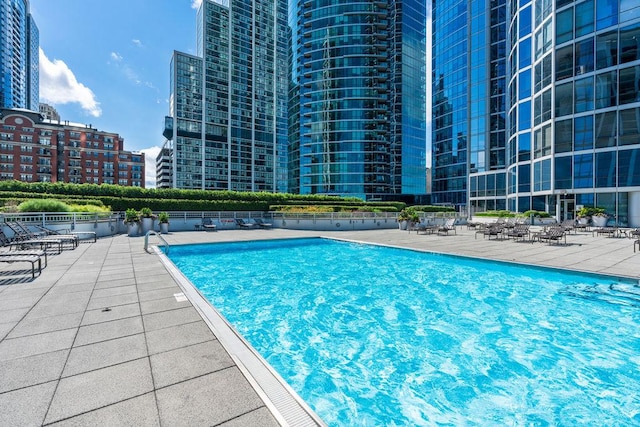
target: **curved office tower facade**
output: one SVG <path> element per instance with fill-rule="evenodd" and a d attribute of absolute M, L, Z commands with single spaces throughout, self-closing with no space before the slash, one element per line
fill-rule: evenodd
<path fill-rule="evenodd" d="M 292 46 L 289 105 L 289 161 L 290 191 L 306 194 L 336 194 L 371 199 L 400 194 L 414 195 L 426 193 L 426 54 L 426 6 L 423 0 L 401 1 L 337 1 L 299 0 L 290 2 L 289 12 Z"/>
<path fill-rule="evenodd" d="M 22 108 L 39 112 L 39 31 L 29 12 L 29 0 L 0 0 L 0 108 Z"/>
<path fill-rule="evenodd" d="M 621 225 L 640 226 L 640 2 L 612 0 L 555 1 L 541 0 L 526 2 L 512 0 L 508 7 L 509 25 L 509 155 L 507 171 L 507 201 L 509 210 L 522 212 L 528 209 L 545 210 L 562 219 L 574 218 L 575 212 L 580 206 L 602 206 Z"/>

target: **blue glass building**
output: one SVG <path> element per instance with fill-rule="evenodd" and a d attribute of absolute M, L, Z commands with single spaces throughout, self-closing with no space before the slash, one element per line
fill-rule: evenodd
<path fill-rule="evenodd" d="M 39 31 L 29 12 L 29 0 L 0 0 L 0 108 L 22 108 L 34 111 L 39 111 Z"/>
<path fill-rule="evenodd" d="M 289 3 L 289 21 L 291 43 L 289 101 L 289 191 L 305 194 L 336 194 L 371 199 L 426 194 L 426 4 L 423 0 L 399 1 L 346 1 L 296 0 Z"/>
<path fill-rule="evenodd" d="M 157 161 L 159 165 L 157 180 L 159 187 L 246 191 L 287 191 L 286 167 L 287 145 L 287 50 L 286 1 L 220 1 L 204 0 L 197 14 L 197 56 L 175 51 L 171 63 L 171 80 L 170 115 L 165 122 L 164 136 L 168 139 Z"/>
<path fill-rule="evenodd" d="M 510 74 L 509 87 L 510 101 L 509 116 L 510 127 L 507 201 L 509 209 L 521 211 L 531 208 L 550 212 L 560 219 L 574 218 L 576 209 L 583 205 L 603 207 L 621 225 L 640 226 L 640 2 L 622 0 L 536 1 L 512 1 L 509 5 L 509 31 L 511 42 L 509 53 Z"/>
<path fill-rule="evenodd" d="M 506 70 L 505 64 L 506 42 L 506 10 L 504 0 L 432 1 L 432 69 L 433 73 L 432 90 L 433 117 L 432 122 L 432 172 L 433 176 L 432 201 L 439 204 L 467 205 L 470 193 L 473 198 L 481 191 L 482 196 L 488 196 L 489 201 L 482 206 L 492 209 L 505 209 L 506 117 Z M 469 184 L 468 178 L 471 173 L 478 177 Z"/>

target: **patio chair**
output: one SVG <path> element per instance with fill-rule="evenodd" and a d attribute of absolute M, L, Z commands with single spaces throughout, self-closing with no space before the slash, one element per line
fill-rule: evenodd
<path fill-rule="evenodd" d="M 449 231 L 454 231 L 454 234 L 457 234 L 456 229 L 455 222 L 455 218 L 450 218 L 441 226 L 437 228 L 437 234 L 439 235 L 443 234 L 444 235 L 448 235 Z"/>
<path fill-rule="evenodd" d="M 34 241 L 39 240 L 50 240 L 58 243 L 61 252 L 65 244 L 70 245 L 71 249 L 75 249 L 78 246 L 79 240 L 78 236 L 72 235 L 58 235 L 54 236 L 43 233 L 34 233 L 24 224 L 20 221 L 9 221 L 4 224 L 14 232 L 14 240 L 18 240 L 23 241 L 30 240 Z"/>
<path fill-rule="evenodd" d="M 560 241 L 564 239 L 564 243 L 566 246 L 566 233 L 564 229 L 560 226 L 554 226 L 548 228 L 544 231 L 539 234 L 538 237 L 539 241 L 544 241 L 546 240 L 548 244 L 555 242 L 560 245 Z"/>
<path fill-rule="evenodd" d="M 425 234 L 432 234 L 437 231 L 439 227 L 438 225 L 420 222 L 415 227 L 416 233 L 420 235 L 421 232 Z"/>
<path fill-rule="evenodd" d="M 526 237 L 530 236 L 529 225 L 525 224 L 517 224 L 511 229 L 507 230 L 506 235 L 508 238 L 512 238 L 516 240 L 520 239 L 524 241 Z"/>
<path fill-rule="evenodd" d="M 50 228 L 34 224 L 33 226 L 37 229 L 49 236 L 53 235 L 54 236 L 70 236 L 75 237 L 80 241 L 80 236 L 85 235 L 89 236 L 89 238 L 85 240 L 92 239 L 95 243 L 97 240 L 97 236 L 96 232 L 90 231 L 72 231 L 64 230 L 64 233 L 57 230 L 50 229 Z"/>
<path fill-rule="evenodd" d="M 59 239 L 47 238 L 30 238 L 24 234 L 20 235 L 14 234 L 13 239 L 8 238 L 4 232 L 5 231 L 0 230 L 0 242 L 2 246 L 9 247 L 10 250 L 17 249 L 23 250 L 27 248 L 39 247 L 42 250 L 46 250 L 53 247 L 57 247 L 57 253 L 61 253 L 63 249 L 63 241 Z M 13 230 L 9 222 L 4 224 Z M 20 230 L 17 227 L 16 230 Z"/>
<path fill-rule="evenodd" d="M 236 224 L 237 225 L 241 228 L 247 229 L 251 229 L 255 227 L 255 225 L 256 224 L 247 222 L 240 218 L 236 218 L 235 220 Z"/>
<path fill-rule="evenodd" d="M 44 264 L 43 268 L 47 266 L 48 262 L 47 252 L 45 250 L 37 249 L 25 249 L 27 250 L 14 249 L 11 241 L 7 237 L 1 229 L 0 232 L 0 247 L 6 248 L 8 250 L 0 251 L 0 257 L 12 257 L 17 255 L 36 256 L 44 258 Z"/>
<path fill-rule="evenodd" d="M 616 237 L 618 234 L 618 228 L 616 227 L 600 227 L 592 230 L 592 236 L 600 235 L 604 235 L 608 237 Z"/>
<path fill-rule="evenodd" d="M 487 224 L 483 224 L 479 226 L 475 234 L 475 240 L 478 234 L 483 234 L 483 239 L 487 237 L 490 241 L 491 236 L 495 236 L 496 239 L 503 234 L 504 230 L 505 230 L 502 224 L 491 223 Z"/>
<path fill-rule="evenodd" d="M 261 228 L 270 228 L 272 227 L 272 223 L 265 222 L 262 218 L 256 218 L 253 220 L 255 224 Z"/>
<path fill-rule="evenodd" d="M 217 225 L 213 223 L 213 219 L 211 218 L 203 218 L 202 220 L 201 227 L 206 231 L 217 231 Z"/>
<path fill-rule="evenodd" d="M 575 220 L 567 219 L 569 220 L 564 220 L 560 225 L 565 231 L 565 232 L 569 233 L 573 230 L 574 234 L 576 233 Z"/>

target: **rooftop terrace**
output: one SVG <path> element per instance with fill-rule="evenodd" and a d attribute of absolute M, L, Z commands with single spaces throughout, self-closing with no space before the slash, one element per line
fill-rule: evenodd
<path fill-rule="evenodd" d="M 313 417 L 294 421 L 270 400 L 244 366 L 238 366 L 236 355 L 230 354 L 189 299 L 188 295 L 157 254 L 143 251 L 144 239 L 120 236 L 100 238 L 94 243 L 83 242 L 78 248 L 49 256 L 48 265 L 34 281 L 25 264 L 0 264 L 0 425 L 46 425 L 59 422 L 63 425 L 211 425 L 238 426 L 313 425 Z M 463 226 L 447 236 L 423 235 L 395 229 L 364 231 L 316 232 L 278 229 L 181 232 L 163 236 L 171 244 L 324 236 L 430 251 L 586 271 L 636 278 L 640 277 L 640 252 L 634 253 L 634 240 L 593 235 L 589 232 L 570 234 L 566 245 L 488 240 Z"/>

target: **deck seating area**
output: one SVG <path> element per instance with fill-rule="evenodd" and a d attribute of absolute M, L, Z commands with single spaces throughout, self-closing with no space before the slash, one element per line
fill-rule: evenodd
<path fill-rule="evenodd" d="M 81 233 L 63 233 L 38 225 L 30 225 L 19 221 L 3 222 L 0 231 L 0 263 L 10 264 L 21 263 L 30 263 L 30 274 L 32 280 L 42 274 L 42 270 L 48 266 L 48 253 L 59 254 L 65 249 L 72 250 L 78 248 Z M 96 233 L 87 231 L 93 242 L 97 242 Z M 5 234 L 4 227 L 12 234 Z M 36 232 L 29 228 L 30 226 L 36 229 Z"/>

